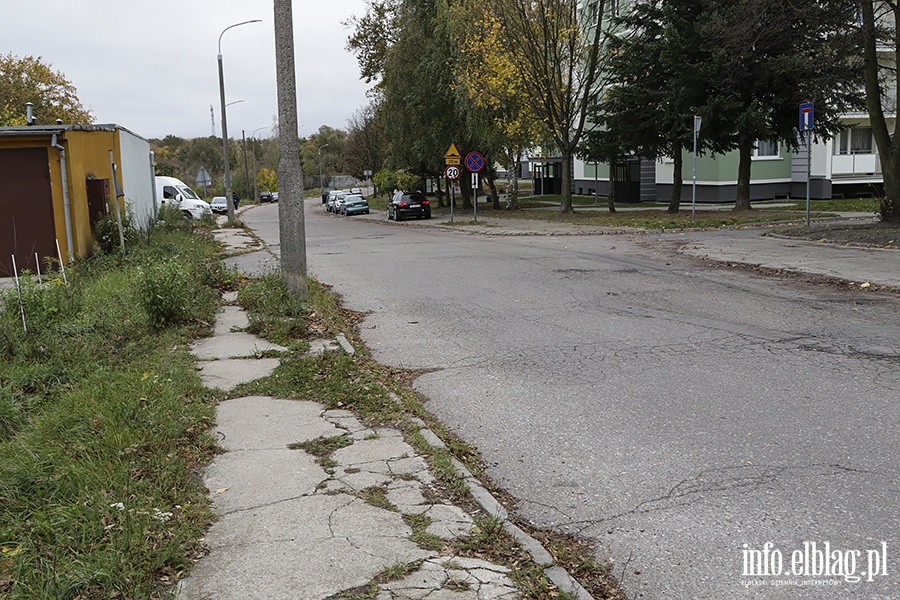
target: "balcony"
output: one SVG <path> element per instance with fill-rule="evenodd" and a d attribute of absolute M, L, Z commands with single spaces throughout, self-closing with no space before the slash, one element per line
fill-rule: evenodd
<path fill-rule="evenodd" d="M 882 172 L 879 154 L 841 154 L 843 155 L 832 155 L 832 179 L 836 180 L 857 179 L 861 180 L 882 179 Z"/>

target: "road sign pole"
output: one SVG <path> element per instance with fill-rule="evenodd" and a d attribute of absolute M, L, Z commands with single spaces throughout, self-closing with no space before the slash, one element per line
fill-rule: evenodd
<path fill-rule="evenodd" d="M 807 133 L 806 139 L 807 161 L 806 208 L 806 225 L 810 227 L 810 192 L 812 140 L 812 133 L 814 126 L 814 104 L 811 102 L 800 103 L 800 115 L 799 130 Z"/>
<path fill-rule="evenodd" d="M 697 163 L 697 151 L 698 137 L 702 123 L 702 117 L 695 115 L 693 122 L 693 161 L 692 204 L 691 219 L 693 224 L 695 222 L 696 200 Z"/>
<path fill-rule="evenodd" d="M 473 203 L 473 219 L 476 224 L 477 222 L 477 211 L 478 189 L 478 173 L 472 173 L 472 177 Z"/>
<path fill-rule="evenodd" d="M 450 193 L 450 201 L 451 223 L 454 223 L 455 186 L 455 182 L 460 178 L 460 170 L 458 166 L 454 164 L 447 164 L 445 171 L 445 175 Z M 451 146 L 451 151 L 456 153 L 455 146 Z"/>
<path fill-rule="evenodd" d="M 808 228 L 810 225 L 810 190 L 811 168 L 811 142 L 812 132 L 811 129 L 807 131 L 807 171 L 806 200 L 806 224 Z"/>

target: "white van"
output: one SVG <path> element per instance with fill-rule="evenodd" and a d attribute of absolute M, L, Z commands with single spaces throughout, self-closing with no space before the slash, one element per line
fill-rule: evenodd
<path fill-rule="evenodd" d="M 205 214 L 211 214 L 211 209 L 209 204 L 201 199 L 194 191 L 179 179 L 165 176 L 155 176 L 155 182 L 157 199 L 161 206 L 168 204 L 178 206 L 185 214 L 199 220 Z"/>

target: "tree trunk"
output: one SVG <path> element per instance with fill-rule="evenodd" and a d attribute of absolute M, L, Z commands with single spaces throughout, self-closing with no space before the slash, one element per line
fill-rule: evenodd
<path fill-rule="evenodd" d="M 900 153 L 893 147 L 892 151 L 888 158 L 882 162 L 883 167 L 884 195 L 880 203 L 880 217 L 882 221 L 900 225 L 900 193 L 900 181 L 897 180 L 900 175 Z M 884 168 L 886 162 L 889 167 Z"/>
<path fill-rule="evenodd" d="M 489 196 L 491 200 L 493 210 L 500 210 L 501 208 L 496 185 L 496 171 L 492 168 L 487 172 L 486 176 L 489 192 Z"/>
<path fill-rule="evenodd" d="M 571 149 L 565 148 L 561 154 L 562 163 L 561 166 L 561 203 L 560 212 L 566 214 L 571 214 L 575 212 L 572 204 L 572 178 L 571 171 L 573 158 Z"/>
<path fill-rule="evenodd" d="M 888 127 L 881 101 L 882 95 L 879 62 L 879 42 L 875 11 L 875 3 L 871 0 L 864 0 L 860 3 L 863 35 L 863 52 L 865 63 L 867 107 L 874 139 L 882 162 L 884 189 L 884 197 L 881 201 L 880 212 L 882 221 L 900 223 L 900 180 L 900 153 L 895 145 L 895 141 Z M 900 55 L 900 45 L 894 36 L 894 66 Z M 894 16 L 894 35 L 900 33 L 900 20 Z"/>
<path fill-rule="evenodd" d="M 470 186 L 471 174 L 467 171 L 463 171 L 459 180 L 460 186 L 460 190 L 463 201 L 462 210 L 473 210 L 471 188 Z"/>
<path fill-rule="evenodd" d="M 614 157 L 610 161 L 609 193 L 608 194 L 608 209 L 610 213 L 616 213 L 615 203 L 616 199 L 616 176 L 618 165 L 618 159 Z"/>
<path fill-rule="evenodd" d="M 739 154 L 739 163 L 736 196 L 736 202 L 733 211 L 737 212 L 751 210 L 750 199 L 750 185 L 752 154 L 754 140 L 748 136 L 741 134 L 739 138 L 738 146 Z"/>
<path fill-rule="evenodd" d="M 507 196 L 506 205 L 507 209 L 513 210 L 518 209 L 518 164 L 516 152 L 510 150 L 509 155 L 509 162 L 507 168 Z"/>
<path fill-rule="evenodd" d="M 439 208 L 440 207 L 445 207 L 446 205 L 444 199 L 444 192 L 441 186 L 442 178 L 437 176 L 433 179 L 435 186 L 435 193 Z"/>
<path fill-rule="evenodd" d="M 679 213 L 682 192 L 683 188 L 683 154 L 680 147 L 674 153 L 674 175 L 672 193 L 669 205 L 667 211 L 669 213 L 675 214 Z"/>

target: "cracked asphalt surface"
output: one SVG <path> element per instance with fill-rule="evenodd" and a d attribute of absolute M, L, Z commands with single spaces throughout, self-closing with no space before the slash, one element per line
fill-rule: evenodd
<path fill-rule="evenodd" d="M 360 329 L 378 361 L 397 366 L 435 369 L 416 380 L 431 412 L 483 454 L 491 478 L 519 500 L 518 513 L 538 525 L 579 534 L 595 543 L 598 557 L 611 560 L 630 595 L 641 598 L 889 598 L 898 595 L 897 559 L 890 557 L 888 576 L 834 587 L 776 587 L 769 578 L 743 576 L 743 550 L 771 542 L 787 556 L 810 541 L 844 550 L 895 549 L 900 525 L 900 445 L 897 440 L 900 387 L 900 300 L 893 294 L 852 292 L 832 286 L 722 269 L 672 254 L 672 237 L 629 235 L 501 237 L 332 217 L 310 202 L 307 211 L 308 260 L 311 273 L 343 295 L 347 308 L 370 312 Z M 266 207 L 246 212 L 244 220 L 277 249 L 277 210 Z"/>

